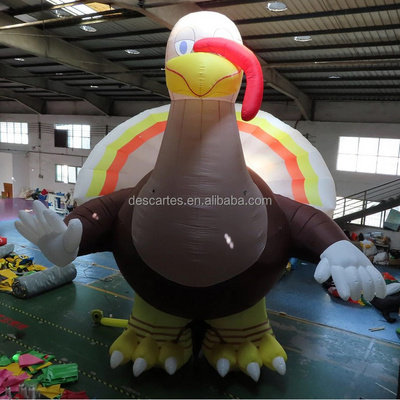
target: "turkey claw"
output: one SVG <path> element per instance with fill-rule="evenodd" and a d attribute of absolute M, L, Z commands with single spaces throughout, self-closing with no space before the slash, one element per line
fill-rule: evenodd
<path fill-rule="evenodd" d="M 286 363 L 283 357 L 279 356 L 277 358 L 276 356 L 272 362 L 272 364 L 276 371 L 281 375 L 285 375 L 286 371 Z"/>
<path fill-rule="evenodd" d="M 256 362 L 252 362 L 248 364 L 246 368 L 247 374 L 257 383 L 260 377 L 260 365 Z"/>
<path fill-rule="evenodd" d="M 114 369 L 123 363 L 124 357 L 123 353 L 117 350 L 114 350 L 111 355 L 110 360 L 110 366 L 113 370 Z"/>
<path fill-rule="evenodd" d="M 167 373 L 172 376 L 173 375 L 174 375 L 178 368 L 178 362 L 176 358 L 177 357 L 170 357 L 166 359 L 164 363 L 164 368 Z"/>
<path fill-rule="evenodd" d="M 230 363 L 228 359 L 224 358 L 221 358 L 217 361 L 216 366 L 217 371 L 221 377 L 225 377 L 228 373 L 230 369 Z"/>
<path fill-rule="evenodd" d="M 143 358 L 138 357 L 134 362 L 133 367 L 133 375 L 136 377 L 140 376 L 147 368 L 148 365 L 146 360 Z"/>

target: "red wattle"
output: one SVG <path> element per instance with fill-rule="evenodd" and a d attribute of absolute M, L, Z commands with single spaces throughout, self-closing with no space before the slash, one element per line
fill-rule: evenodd
<path fill-rule="evenodd" d="M 241 68 L 244 72 L 246 76 L 246 87 L 241 114 L 244 121 L 249 121 L 255 117 L 261 106 L 264 84 L 261 66 L 257 58 L 253 52 L 243 45 L 228 39 L 215 37 L 217 38 L 206 38 L 196 41 L 193 48 L 194 52 L 207 52 L 216 53 L 222 56 Z"/>

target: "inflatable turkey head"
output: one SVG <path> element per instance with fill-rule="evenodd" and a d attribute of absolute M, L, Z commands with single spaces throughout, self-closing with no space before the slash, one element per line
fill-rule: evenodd
<path fill-rule="evenodd" d="M 172 31 L 167 44 L 166 53 L 166 80 L 171 100 L 188 99 L 216 99 L 235 103 L 242 82 L 243 72 L 246 76 L 247 86 L 243 104 L 242 117 L 245 121 L 252 119 L 258 111 L 261 105 L 263 90 L 263 80 L 261 67 L 253 52 L 244 46 L 239 32 L 235 24 L 224 15 L 214 12 L 205 11 L 188 14 L 179 20 Z"/>

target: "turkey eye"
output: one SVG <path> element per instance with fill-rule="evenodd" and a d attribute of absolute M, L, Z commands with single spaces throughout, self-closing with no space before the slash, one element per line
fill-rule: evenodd
<path fill-rule="evenodd" d="M 175 49 L 178 55 L 184 55 L 191 52 L 193 48 L 194 42 L 193 40 L 181 40 L 175 43 Z"/>

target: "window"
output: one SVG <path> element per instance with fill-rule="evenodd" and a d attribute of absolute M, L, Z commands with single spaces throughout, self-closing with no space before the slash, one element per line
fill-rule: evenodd
<path fill-rule="evenodd" d="M 360 211 L 363 209 L 363 201 L 358 199 L 346 198 L 340 197 L 336 197 L 336 209 L 335 207 L 333 218 L 337 218 L 342 216 Z M 354 220 L 351 222 L 357 224 L 361 223 L 361 219 L 356 219 L 358 220 Z"/>
<path fill-rule="evenodd" d="M 12 122 L 0 122 L 0 142 L 7 143 L 24 144 L 28 144 L 28 123 Z"/>
<path fill-rule="evenodd" d="M 388 228 L 384 225 L 386 225 L 387 219 L 389 214 L 391 210 L 385 210 L 365 217 L 363 224 L 361 220 L 353 221 L 351 222 L 357 224 L 361 224 L 368 226 L 380 228 Z M 400 211 L 400 206 L 398 206 L 391 209 L 398 212 Z M 377 203 L 373 204 L 376 205 Z"/>
<path fill-rule="evenodd" d="M 77 177 L 81 167 L 72 166 L 56 164 L 56 182 L 71 183 L 76 183 Z"/>
<path fill-rule="evenodd" d="M 340 137 L 339 142 L 339 148 L 337 162 L 337 170 L 344 171 L 371 173 L 391 175 L 400 175 L 400 139 L 375 138 L 363 137 Z"/>
<path fill-rule="evenodd" d="M 64 124 L 57 124 L 54 129 L 61 130 L 68 130 L 68 147 L 71 148 L 90 149 L 90 125 Z"/>
<path fill-rule="evenodd" d="M 384 214 L 384 212 L 380 212 L 378 213 L 366 216 L 365 219 L 364 224 L 368 226 L 376 227 L 381 228 L 383 227 L 383 223 L 384 219 L 383 220 Z"/>
<path fill-rule="evenodd" d="M 333 218 L 338 218 L 345 215 L 354 213 L 361 210 L 365 208 L 369 208 L 375 206 L 379 204 L 379 202 L 373 201 L 366 201 L 365 205 L 363 200 L 349 198 L 337 197 L 336 208 L 335 207 Z M 386 210 L 360 218 L 351 221 L 352 224 L 364 225 L 374 227 L 381 228 L 385 228 L 385 222 L 387 219 L 388 215 L 391 210 Z M 391 209 L 400 212 L 400 205 Z"/>
<path fill-rule="evenodd" d="M 79 4 L 77 5 L 67 6 L 63 8 L 62 9 L 68 12 L 68 13 L 76 16 L 81 15 L 85 15 L 97 12 L 94 9 L 87 6 L 83 4 Z M 67 3 L 71 3 L 71 1 L 69 0 L 46 0 L 50 3 L 54 5 L 59 5 Z"/>

